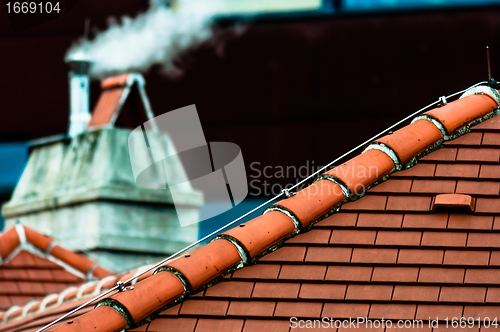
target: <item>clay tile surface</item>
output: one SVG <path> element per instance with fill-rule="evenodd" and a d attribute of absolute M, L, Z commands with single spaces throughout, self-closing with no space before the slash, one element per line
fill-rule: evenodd
<path fill-rule="evenodd" d="M 450 329 L 445 323 L 460 317 L 475 320 L 470 330 L 485 331 L 484 322 L 498 322 L 500 309 L 500 194 L 490 182 L 499 182 L 500 175 L 498 171 L 500 147 L 489 140 L 477 139 L 487 133 L 500 133 L 500 123 L 497 116 L 482 122 L 455 142 L 434 146 L 442 135 L 420 119 L 391 137 L 383 137 L 378 141 L 393 150 L 400 162 L 408 161 L 430 146 L 437 150 L 419 159 L 416 166 L 394 173 L 378 188 L 368 189 L 364 196 L 351 202 L 344 200 L 347 190 L 312 195 L 320 182 L 335 184 L 330 189 L 353 188 L 358 184 L 371 185 L 376 181 L 369 177 L 344 177 L 347 184 L 333 174 L 296 195 L 281 201 L 266 215 L 250 221 L 241 229 L 234 230 L 194 253 L 169 265 L 174 271 L 163 271 L 151 276 L 138 293 L 129 290 L 117 297 L 129 312 L 128 323 L 117 327 L 118 318 L 97 322 L 100 312 L 83 314 L 74 320 L 83 326 L 91 326 L 100 331 L 127 329 L 131 331 L 298 331 L 307 327 L 306 322 L 327 318 L 327 322 L 363 317 L 375 320 L 388 319 L 395 323 L 391 328 L 358 325 L 360 331 L 391 331 L 400 320 L 422 320 L 420 330 L 431 331 L 428 324 L 433 323 L 435 331 Z M 487 95 L 473 95 L 426 113 L 435 121 L 439 121 L 448 135 L 494 110 L 497 103 Z M 154 293 L 154 283 L 158 282 L 158 292 L 169 287 L 162 283 L 162 273 L 172 273 L 182 281 L 195 284 L 198 289 L 193 296 L 186 288 L 184 296 L 166 306 L 163 301 L 167 293 L 134 300 L 138 294 Z M 471 211 L 455 210 L 433 211 L 432 202 L 441 194 L 471 196 L 476 205 Z M 384 155 L 380 159 L 363 157 L 358 160 L 371 160 L 372 166 L 381 168 L 383 177 L 391 166 Z M 156 302 L 156 315 L 134 325 L 136 318 L 152 310 L 150 305 Z M 242 263 L 234 270 L 239 258 L 222 240 L 238 248 Z M 81 331 L 66 324 L 48 331 Z M 341 331 L 352 326 L 329 327 L 325 331 Z M 265 219 L 276 220 L 280 227 L 263 223 Z M 181 283 L 176 279 L 171 280 L 172 287 Z M 260 240 L 268 243 L 268 251 Z"/>
<path fill-rule="evenodd" d="M 52 246 L 51 238 L 25 226 L 19 224 L 0 234 L 1 259 L 0 270 L 0 314 L 4 321 L 14 320 L 31 313 L 39 310 L 42 302 L 44 308 L 52 305 L 58 301 L 58 295 L 65 291 L 69 287 L 81 284 L 91 278 L 99 276 L 92 272 L 97 270 L 100 276 L 110 275 L 109 271 L 97 266 L 89 259 L 56 245 Z"/>
<path fill-rule="evenodd" d="M 127 109 L 127 104 L 133 103 L 134 104 L 140 100 L 146 113 L 151 112 L 149 105 L 149 101 L 144 90 L 144 78 L 139 73 L 130 73 L 108 78 L 102 81 L 101 86 L 102 91 L 92 112 L 92 116 L 87 125 L 87 129 L 90 129 L 109 126 L 114 126 L 119 115 Z M 137 114 L 128 115 L 125 125 L 137 125 L 151 118 L 153 114 L 145 114 L 138 119 Z"/>
<path fill-rule="evenodd" d="M 126 88 L 124 84 L 122 85 L 110 84 L 110 86 L 106 85 L 105 87 L 103 84 L 104 91 L 102 92 L 92 113 L 92 117 L 87 126 L 87 128 L 91 128 L 109 125 L 112 123 L 112 120 L 116 113 L 119 107 L 122 96 L 124 96 Z"/>

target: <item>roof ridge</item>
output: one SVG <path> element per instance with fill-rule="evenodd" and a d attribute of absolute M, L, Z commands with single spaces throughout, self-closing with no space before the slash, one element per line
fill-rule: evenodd
<path fill-rule="evenodd" d="M 19 320 L 38 313 L 41 313 L 46 310 L 55 308 L 65 303 L 82 299 L 88 297 L 97 295 L 104 291 L 109 289 L 116 285 L 118 281 L 119 283 L 137 276 L 149 266 L 147 265 L 123 273 L 107 275 L 99 279 L 84 282 L 78 285 L 73 285 L 66 288 L 57 293 L 52 293 L 47 295 L 43 298 L 38 300 L 33 300 L 23 305 L 14 305 L 4 311 L 0 311 L 0 325 L 6 323 Z M 138 281 L 143 280 L 152 274 L 143 274 L 133 281 L 134 285 Z"/>
<path fill-rule="evenodd" d="M 19 247 L 26 243 L 30 244 L 42 252 L 57 259 L 89 277 L 102 277 L 111 274 L 111 272 L 99 266 L 92 260 L 54 243 L 53 238 L 28 227 L 18 222 L 15 226 L 0 234 L 0 264 L 8 260 L 10 255 Z"/>
<path fill-rule="evenodd" d="M 98 265 L 92 260 L 60 246 L 54 243 L 53 238 L 28 227 L 17 222 L 14 226 L 0 234 L 0 264 L 8 262 L 19 250 L 27 250 L 31 252 L 53 261 L 60 266 L 74 274 L 78 272 L 90 279 L 91 278 L 100 278 L 108 276 L 112 273 Z M 29 312 L 33 312 L 52 303 L 51 301 L 42 305 L 43 301 L 55 294 L 50 294 L 40 301 L 32 301 L 22 306 L 14 305 L 4 311 L 0 311 L 0 320 L 5 322 L 8 319 L 17 318 L 19 315 L 24 316 Z"/>
<path fill-rule="evenodd" d="M 70 325 L 62 324 L 49 328 L 48 331 L 96 331 L 121 330 L 141 325 L 152 315 L 163 309 L 183 301 L 185 297 L 203 288 L 210 287 L 225 275 L 236 269 L 253 263 L 265 254 L 274 250 L 286 240 L 311 228 L 314 223 L 337 211 L 343 203 L 361 198 L 368 189 L 386 180 L 393 172 L 410 167 L 416 164 L 417 159 L 441 147 L 443 141 L 454 139 L 468 132 L 471 126 L 497 115 L 500 99 L 497 91 L 486 86 L 469 90 L 458 100 L 448 103 L 444 98 L 442 107 L 433 109 L 414 119 L 412 123 L 375 141 L 359 155 L 319 177 L 313 184 L 282 200 L 265 211 L 264 214 L 213 238 L 211 242 L 182 257 L 175 258 L 153 272 L 152 276 L 136 284 L 133 290 L 122 291 L 99 301 L 94 309 L 72 320 Z M 355 168 L 359 168 L 359 172 L 351 172 Z"/>

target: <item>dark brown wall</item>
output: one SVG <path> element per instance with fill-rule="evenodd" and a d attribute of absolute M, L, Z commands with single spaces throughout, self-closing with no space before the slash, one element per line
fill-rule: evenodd
<path fill-rule="evenodd" d="M 176 80 L 161 76 L 155 68 L 146 74 L 147 88 L 155 112 L 159 114 L 193 103 L 197 106 L 208 141 L 230 141 L 240 145 L 247 165 L 256 162 L 270 166 L 301 165 L 313 161 L 316 165 L 326 163 L 408 114 L 446 94 L 457 91 L 487 78 L 485 44 L 492 48 L 494 73 L 500 77 L 500 9 L 463 11 L 305 20 L 284 20 L 253 23 L 244 35 L 227 43 L 222 57 L 208 48 L 195 53 L 184 76 Z M 72 12 L 42 26 L 14 34 L 10 33 L 6 24 L 0 25 L 0 82 L 1 104 L 0 139 L 32 139 L 66 131 L 68 114 L 67 69 L 62 60 L 66 50 L 81 33 L 85 17 L 90 17 L 93 23 L 104 28 L 106 16 L 134 13 L 145 8 L 145 1 L 118 1 L 82 0 Z"/>

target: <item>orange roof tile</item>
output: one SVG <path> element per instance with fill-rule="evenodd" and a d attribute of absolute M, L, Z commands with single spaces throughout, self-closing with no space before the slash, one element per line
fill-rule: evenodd
<path fill-rule="evenodd" d="M 54 244 L 51 238 L 25 226 L 18 224 L 0 235 L 0 295 L 0 316 L 4 321 L 18 317 L 45 307 L 58 299 L 54 294 L 65 290 L 69 286 L 79 284 L 90 278 L 99 278 L 110 274 L 110 272 L 98 266 L 91 260 Z"/>
<path fill-rule="evenodd" d="M 50 294 L 39 300 L 31 301 L 26 304 L 12 306 L 7 312 L 0 312 L 0 331 L 10 331 L 14 328 L 18 329 L 22 331 L 27 330 L 31 331 L 37 330 L 54 320 L 66 312 L 86 303 L 90 299 L 111 289 L 120 281 L 124 281 L 139 275 L 146 267 L 142 267 L 119 275 L 109 275 L 103 278 L 77 284 L 71 286 Z M 133 283 L 150 277 L 152 273 L 147 273 L 135 278 Z M 67 321 L 73 316 L 77 316 L 83 312 L 90 310 L 91 306 L 87 305 L 80 313 L 70 316 Z"/>
<path fill-rule="evenodd" d="M 148 278 L 135 284 L 134 288 L 99 301 L 96 308 L 66 323 L 51 327 L 47 331 L 108 331 L 133 328 L 137 331 L 166 331 L 182 324 L 184 331 L 228 329 L 242 331 L 271 329 L 289 331 L 291 316 L 307 319 L 365 317 L 376 319 L 424 319 L 466 317 L 495 319 L 500 313 L 500 299 L 496 276 L 500 262 L 500 192 L 493 186 L 485 192 L 481 191 L 480 173 L 498 182 L 500 175 L 484 166 L 497 166 L 500 162 L 500 149 L 487 138 L 485 148 L 481 145 L 486 133 L 500 133 L 500 123 L 497 118 L 498 93 L 487 87 L 481 87 L 469 92 L 461 99 L 426 113 L 407 126 L 372 143 L 361 155 L 326 173 L 310 186 L 274 205 L 263 215 L 228 231 L 187 255 L 171 260 Z M 438 213 L 432 211 L 431 203 L 437 194 L 456 194 L 458 181 L 477 181 L 460 187 L 460 193 L 477 199 L 471 215 L 444 209 Z M 441 146 L 443 140 L 451 140 L 466 133 L 470 126 L 485 120 L 462 139 Z M 345 171 L 353 167 L 375 172 L 354 176 Z M 391 175 L 390 179 L 376 190 L 364 190 L 386 180 Z"/>
<path fill-rule="evenodd" d="M 114 126 L 116 121 L 132 91 L 133 87 L 137 87 L 138 93 L 142 103 L 146 116 L 143 120 L 152 119 L 153 115 L 151 108 L 144 86 L 145 84 L 144 79 L 141 74 L 135 73 L 129 73 L 109 78 L 102 81 L 101 86 L 102 90 L 103 90 L 92 112 L 92 116 L 86 128 L 89 129 L 106 126 Z"/>

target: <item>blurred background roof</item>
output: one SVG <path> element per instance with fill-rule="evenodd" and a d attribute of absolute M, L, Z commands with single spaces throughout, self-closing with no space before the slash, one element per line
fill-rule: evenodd
<path fill-rule="evenodd" d="M 492 51 L 493 76 L 499 76 L 500 36 L 500 11 L 499 0 L 359 0 L 243 1 L 221 0 L 227 9 L 221 12 L 220 25 L 227 26 L 245 17 L 248 26 L 243 34 L 226 42 L 222 47 L 201 47 L 189 56 L 182 76 L 178 78 L 167 77 L 155 66 L 145 74 L 147 90 L 155 115 L 196 103 L 207 140 L 234 142 L 241 147 L 250 180 L 257 178 L 265 166 L 276 167 L 309 165 L 310 169 L 322 165 L 413 111 L 444 95 L 462 89 L 487 78 L 485 46 L 489 45 Z M 2 117 L 0 124 L 0 150 L 1 162 L 0 179 L 3 195 L 0 200 L 6 200 L 21 171 L 27 154 L 26 141 L 66 132 L 68 125 L 68 68 L 63 59 L 68 48 L 83 35 L 84 22 L 89 17 L 91 24 L 90 38 L 105 28 L 110 17 L 133 16 L 148 9 L 148 1 L 80 0 L 63 16 L 32 28 L 12 32 L 6 12 L 0 12 L 0 47 L 3 51 L 0 63 L 0 82 Z M 297 182 L 293 173 L 267 182 L 284 184 Z M 261 180 L 250 184 L 250 192 L 254 195 L 265 193 Z M 99 81 L 94 81 L 91 88 L 91 107 L 95 104 L 99 91 Z M 267 194 L 273 193 L 269 186 Z"/>

